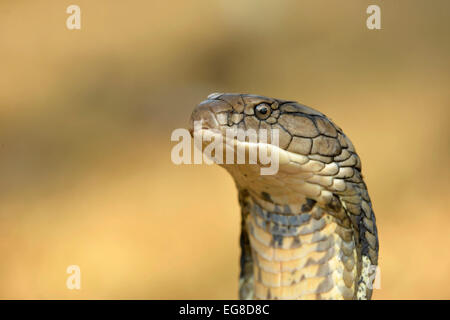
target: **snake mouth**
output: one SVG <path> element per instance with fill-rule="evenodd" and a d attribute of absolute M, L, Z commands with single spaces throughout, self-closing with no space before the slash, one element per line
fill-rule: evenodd
<path fill-rule="evenodd" d="M 235 137 L 231 139 L 226 139 L 226 136 L 220 130 L 202 127 L 192 131 L 194 138 L 194 146 L 202 152 L 208 149 L 212 141 L 220 141 L 223 152 L 218 153 L 213 150 L 208 157 L 210 160 L 209 164 L 215 163 L 227 169 L 232 175 L 245 173 L 245 177 L 254 176 L 277 176 L 296 175 L 300 178 L 308 176 L 323 169 L 327 171 L 333 170 L 333 164 L 327 165 L 323 165 L 317 161 L 309 158 L 308 156 L 286 150 L 274 144 L 261 142 L 243 141 Z M 240 162 L 238 156 L 239 150 L 241 150 L 241 160 Z M 268 168 L 277 168 L 273 171 L 267 171 Z M 227 152 L 230 152 L 231 157 L 227 156 Z M 234 167 L 241 168 L 235 171 Z M 262 150 L 263 160 L 260 156 Z M 252 162 L 252 156 L 250 155 L 255 155 Z M 200 137 L 197 143 L 197 146 L 195 142 Z M 305 183 L 299 180 L 298 182 Z M 263 173 L 264 171 L 270 173 Z"/>
<path fill-rule="evenodd" d="M 240 170 L 248 175 L 277 175 L 280 168 L 283 172 L 288 168 L 299 170 L 299 162 L 292 168 L 292 159 L 295 159 L 295 155 L 283 149 L 276 145 L 268 143 L 240 140 L 236 137 L 228 137 L 219 130 L 202 127 L 192 130 L 192 134 L 194 138 L 194 148 L 198 149 L 210 160 L 206 162 L 210 164 L 215 163 L 227 169 L 237 166 L 242 167 Z"/>
<path fill-rule="evenodd" d="M 214 163 L 227 168 L 231 166 L 248 166 L 258 168 L 260 175 L 270 175 L 277 174 L 279 168 L 283 171 L 298 171 L 301 165 L 307 161 L 306 157 L 288 151 L 283 149 L 279 145 L 261 141 L 258 136 L 254 140 L 245 134 L 245 129 L 242 140 L 231 128 L 220 126 L 218 123 L 214 113 L 208 108 L 203 108 L 200 110 L 195 110 L 191 118 L 191 124 L 189 131 L 194 141 L 194 148 L 198 149 L 209 159 L 210 163 Z M 263 173 L 263 170 L 275 166 L 276 170 L 269 173 Z M 232 134 L 227 135 L 227 130 L 231 130 Z M 206 152 L 209 148 L 209 154 Z"/>

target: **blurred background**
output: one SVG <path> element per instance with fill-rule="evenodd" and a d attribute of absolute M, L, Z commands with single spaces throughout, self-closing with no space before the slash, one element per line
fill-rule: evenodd
<path fill-rule="evenodd" d="M 296 100 L 326 113 L 351 137 L 359 154 L 377 218 L 380 241 L 381 289 L 374 291 L 374 299 L 450 299 L 450 217 L 449 213 L 450 107 L 450 82 L 449 1 L 402 0 L 392 1 L 314 1 L 224 0 L 182 1 L 112 1 L 100 0 L 42 1 L 0 1 L 0 299 L 237 299 L 240 215 L 236 189 L 230 176 L 218 166 L 172 164 L 170 157 L 172 130 L 187 127 L 191 110 L 211 92 L 243 92 Z M 366 9 L 371 3 L 381 6 L 381 30 L 366 29 Z M 66 268 L 70 265 L 81 266 L 81 290 L 66 289 Z M 67 7 L 73 3 L 81 7 L 81 30 L 66 29 Z"/>

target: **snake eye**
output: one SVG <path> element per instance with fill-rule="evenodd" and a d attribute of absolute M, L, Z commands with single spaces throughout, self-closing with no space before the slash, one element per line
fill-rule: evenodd
<path fill-rule="evenodd" d="M 269 117 L 271 113 L 271 109 L 269 105 L 265 103 L 261 103 L 255 107 L 255 113 L 258 118 L 263 120 L 268 118 Z"/>

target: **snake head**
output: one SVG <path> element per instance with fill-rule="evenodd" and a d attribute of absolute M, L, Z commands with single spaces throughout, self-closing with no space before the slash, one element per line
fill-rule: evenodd
<path fill-rule="evenodd" d="M 236 165 L 237 161 L 227 164 L 223 155 L 219 164 L 227 169 L 240 187 L 253 190 L 257 193 L 266 192 L 284 197 L 295 192 L 287 192 L 285 188 L 293 188 L 312 197 L 319 196 L 322 188 L 315 185 L 310 188 L 307 181 L 313 177 L 322 176 L 330 178 L 320 180 L 322 184 L 341 183 L 336 179 L 330 177 L 340 172 L 339 161 L 344 161 L 356 169 L 360 171 L 360 162 L 352 144 L 339 127 L 334 124 L 328 117 L 318 111 L 294 101 L 276 99 L 257 95 L 243 94 L 214 93 L 209 96 L 195 108 L 191 116 L 191 133 L 200 132 L 209 136 L 209 141 L 214 137 L 221 137 L 225 143 L 226 148 L 240 146 L 246 150 L 246 158 L 250 151 L 257 152 L 263 148 L 273 155 L 275 152 L 279 170 L 270 175 L 261 174 L 260 169 L 266 165 L 258 161 L 254 164 L 247 163 Z M 249 139 L 249 135 L 236 136 L 230 141 L 226 139 L 228 132 L 237 133 L 242 132 L 247 133 L 252 130 L 256 135 L 256 142 Z M 203 147 L 207 146 L 208 142 L 203 141 Z"/>

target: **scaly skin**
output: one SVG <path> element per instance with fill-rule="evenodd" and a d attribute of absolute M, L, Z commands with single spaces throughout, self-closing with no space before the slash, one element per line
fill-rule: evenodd
<path fill-rule="evenodd" d="M 259 169 L 263 165 L 238 165 L 226 164 L 222 165 L 234 178 L 239 194 L 239 201 L 242 209 L 240 299 L 371 299 L 371 289 L 378 258 L 378 238 L 375 218 L 368 192 L 361 174 L 361 162 L 351 142 L 338 126 L 320 112 L 295 102 L 252 95 L 234 94 L 212 94 L 196 108 L 191 117 L 191 121 L 203 120 L 203 130 L 216 130 L 225 137 L 225 129 L 279 129 L 280 167 L 275 175 L 261 175 Z M 244 140 L 239 142 L 252 149 Z"/>

